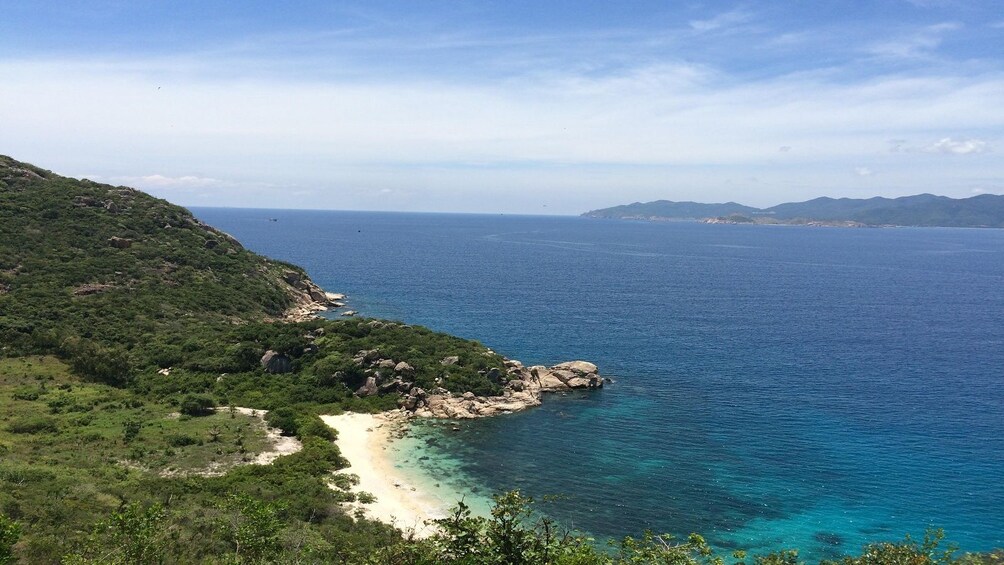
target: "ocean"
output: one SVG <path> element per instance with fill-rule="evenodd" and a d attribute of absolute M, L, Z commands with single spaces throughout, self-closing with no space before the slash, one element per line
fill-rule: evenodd
<path fill-rule="evenodd" d="M 542 500 L 541 510 L 564 524 L 603 539 L 640 534 L 647 529 L 679 535 L 700 531 L 715 547 L 763 552 L 796 546 L 808 561 L 859 552 L 865 542 L 920 537 L 929 525 L 946 529 L 946 538 L 973 552 L 1004 546 L 1004 230 L 908 228 L 865 229 L 653 223 L 562 217 L 378 213 L 200 208 L 193 212 L 260 253 L 301 265 L 327 290 L 347 293 L 349 306 L 363 315 L 396 319 L 477 340 L 525 364 L 550 364 L 579 358 L 595 362 L 614 383 L 597 392 L 552 396 L 539 408 L 513 415 L 463 423 L 458 431 L 430 424 L 416 429 L 406 461 L 480 496 L 515 488 Z"/>

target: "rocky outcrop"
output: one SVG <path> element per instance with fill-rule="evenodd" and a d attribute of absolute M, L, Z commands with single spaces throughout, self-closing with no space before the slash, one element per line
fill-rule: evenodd
<path fill-rule="evenodd" d="M 284 318 L 288 321 L 304 321 L 317 317 L 317 313 L 332 308 L 339 308 L 345 305 L 338 300 L 344 300 L 345 295 L 326 292 L 312 281 L 303 273 L 292 270 L 284 270 L 281 279 L 289 286 L 285 287 L 295 301 L 294 305 L 286 311 Z"/>
<path fill-rule="evenodd" d="M 129 239 L 116 236 L 114 236 L 110 238 L 109 237 L 108 242 L 110 246 L 120 249 L 125 249 L 131 247 L 133 241 Z"/>
<path fill-rule="evenodd" d="M 604 381 L 594 364 L 583 361 L 572 361 L 548 367 L 542 366 L 525 367 L 519 361 L 504 359 L 504 367 L 496 367 L 481 371 L 484 376 L 502 387 L 498 396 L 479 396 L 471 392 L 455 393 L 439 386 L 428 390 L 414 385 L 415 368 L 406 362 L 388 358 L 378 349 L 359 350 L 353 357 L 353 362 L 361 367 L 366 377 L 363 385 L 356 389 L 355 394 L 360 397 L 378 394 L 399 394 L 398 407 L 411 416 L 435 418 L 462 419 L 485 417 L 514 412 L 541 404 L 542 394 L 546 392 L 566 392 L 576 389 L 597 389 L 603 387 Z M 448 356 L 439 361 L 444 369 L 461 363 L 458 356 Z M 391 325 L 396 323 L 373 320 L 368 324 Z"/>
<path fill-rule="evenodd" d="M 542 392 L 563 392 L 575 389 L 593 389 L 602 388 L 604 381 L 594 364 L 583 361 L 574 361 L 549 367 L 537 366 L 526 368 L 519 361 L 507 360 L 505 370 L 490 371 L 485 375 L 490 378 L 497 378 L 503 389 L 501 395 L 486 397 L 476 395 L 470 392 L 455 394 L 442 388 L 437 388 L 427 392 L 421 389 L 413 389 L 399 401 L 400 408 L 418 417 L 458 419 L 480 418 L 515 412 L 541 404 Z"/>
<path fill-rule="evenodd" d="M 261 365 L 266 372 L 277 374 L 288 373 L 292 371 L 292 360 L 286 355 L 273 350 L 268 350 L 260 360 Z"/>

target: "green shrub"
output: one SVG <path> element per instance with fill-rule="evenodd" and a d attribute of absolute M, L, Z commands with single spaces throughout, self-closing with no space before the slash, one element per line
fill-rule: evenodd
<path fill-rule="evenodd" d="M 13 420 L 6 426 L 11 433 L 24 434 L 54 433 L 58 431 L 58 426 L 56 421 L 52 418 L 40 417 L 28 417 Z"/>
<path fill-rule="evenodd" d="M 182 414 L 195 417 L 209 415 L 213 413 L 215 406 L 215 401 L 210 397 L 206 395 L 202 395 L 188 394 L 181 400 L 179 409 Z"/>
<path fill-rule="evenodd" d="M 265 420 L 273 427 L 281 430 L 282 435 L 291 436 L 296 436 L 299 429 L 296 412 L 292 408 L 286 407 L 280 407 L 271 411 L 265 416 Z"/>

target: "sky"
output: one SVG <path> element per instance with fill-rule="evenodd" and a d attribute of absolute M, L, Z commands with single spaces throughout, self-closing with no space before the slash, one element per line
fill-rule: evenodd
<path fill-rule="evenodd" d="M 960 198 L 1004 191 L 1004 4 L 1000 0 L 580 1 L 361 1 L 20 1 L 0 0 L 0 153 L 65 175 L 136 187 L 185 206 L 547 214 L 575 214 L 612 205 L 661 199 L 770 205 L 824 196 L 857 198 L 931 193 Z"/>

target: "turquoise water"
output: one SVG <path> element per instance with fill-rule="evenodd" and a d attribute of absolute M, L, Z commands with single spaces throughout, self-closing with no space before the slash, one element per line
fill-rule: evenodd
<path fill-rule="evenodd" d="M 195 213 L 260 252 L 303 265 L 324 288 L 348 293 L 351 307 L 367 315 L 395 318 L 482 341 L 504 354 L 535 365 L 580 358 L 594 361 L 617 382 L 602 391 L 551 398 L 540 408 L 512 416 L 461 423 L 459 430 L 432 430 L 412 440 L 426 442 L 415 462 L 445 472 L 482 494 L 517 487 L 537 497 L 561 494 L 544 509 L 562 522 L 601 537 L 641 533 L 645 528 L 682 534 L 698 530 L 718 547 L 768 550 L 798 546 L 809 560 L 857 551 L 864 542 L 921 535 L 928 525 L 946 528 L 948 538 L 973 551 L 1004 545 L 1004 231 L 947 229 L 850 229 L 621 222 L 574 218 L 199 209 Z"/>

